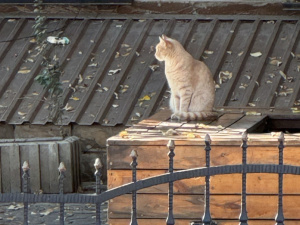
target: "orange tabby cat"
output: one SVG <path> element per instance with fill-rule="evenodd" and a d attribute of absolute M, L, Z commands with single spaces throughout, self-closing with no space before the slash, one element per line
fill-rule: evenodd
<path fill-rule="evenodd" d="M 194 59 L 183 47 L 179 42 L 164 35 L 159 38 L 160 42 L 157 44 L 155 56 L 159 61 L 165 61 L 165 72 L 168 83 L 171 89 L 170 107 L 173 112 L 171 119 L 194 120 L 202 120 L 211 117 L 215 117 L 216 113 L 212 111 L 213 109 L 215 93 L 215 85 L 209 68 L 202 62 Z"/>

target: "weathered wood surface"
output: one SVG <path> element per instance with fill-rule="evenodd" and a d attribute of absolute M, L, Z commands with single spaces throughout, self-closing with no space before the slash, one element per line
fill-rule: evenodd
<path fill-rule="evenodd" d="M 256 174 L 247 174 L 247 194 L 278 194 L 278 174 L 268 174 L 264 173 Z M 242 174 L 226 174 L 224 175 L 218 175 L 210 177 L 210 192 L 213 194 L 241 194 L 242 182 Z M 204 194 L 205 186 L 205 177 L 197 177 L 199 178 L 187 179 L 174 182 L 174 194 Z M 108 188 L 110 189 L 132 182 L 132 172 L 129 170 L 108 170 Z M 300 178 L 296 175 L 285 174 L 283 180 L 283 190 L 284 194 L 300 194 Z M 136 172 L 138 180 L 160 175 L 168 172 L 165 170 L 140 170 Z M 164 194 L 168 193 L 169 184 L 163 184 L 139 190 L 138 193 L 164 193 Z"/>
<path fill-rule="evenodd" d="M 138 224 L 141 225 L 165 225 L 166 223 L 166 219 L 138 219 Z M 273 225 L 275 224 L 275 220 L 249 220 L 247 225 Z M 130 219 L 110 219 L 109 222 L 110 225 L 127 225 L 130 223 Z M 176 219 L 175 221 L 176 225 L 189 225 L 191 222 L 200 221 L 200 217 L 199 217 L 194 220 L 192 219 Z M 217 222 L 218 225 L 238 225 L 240 221 L 236 220 L 212 220 L 216 222 Z M 285 220 L 284 223 L 286 225 L 300 225 L 300 221 L 290 220 Z"/>
<path fill-rule="evenodd" d="M 138 194 L 137 199 L 137 218 L 152 218 L 161 219 L 166 218 L 168 209 L 168 194 Z M 274 219 L 277 212 L 278 195 L 247 195 L 247 210 L 249 219 Z M 210 202 L 210 209 L 212 218 L 233 219 L 238 219 L 240 214 L 241 206 L 241 195 L 211 195 Z M 204 208 L 204 195 L 174 195 L 174 218 L 197 218 L 202 217 Z M 113 199 L 109 203 L 109 218 L 130 218 L 131 213 L 131 195 L 124 195 Z M 283 208 L 285 219 L 300 219 L 299 209 L 300 207 L 300 195 L 285 195 L 283 198 Z"/>
<path fill-rule="evenodd" d="M 168 169 L 168 156 L 167 156 L 169 149 L 165 146 L 136 146 L 132 147 L 128 146 L 115 146 L 108 149 L 108 169 L 131 169 L 130 165 L 131 159 L 129 155 L 132 149 L 135 149 L 138 153 L 138 169 Z M 175 146 L 174 169 L 186 169 L 205 166 L 205 155 L 204 146 Z M 212 146 L 211 155 L 211 166 L 227 165 L 242 164 L 242 149 L 238 146 Z M 278 164 L 278 149 L 276 145 L 274 146 L 249 146 L 247 156 L 248 163 L 255 163 Z M 284 164 L 299 165 L 300 151 L 300 147 L 292 146 L 287 146 L 284 150 Z"/>

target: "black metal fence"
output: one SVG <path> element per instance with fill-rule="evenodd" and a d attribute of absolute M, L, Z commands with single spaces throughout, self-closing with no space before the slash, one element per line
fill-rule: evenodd
<path fill-rule="evenodd" d="M 205 140 L 206 162 L 206 167 L 178 171 L 174 172 L 173 162 L 175 154 L 175 145 L 173 140 L 169 141 L 167 146 L 169 150 L 169 172 L 158 176 L 136 181 L 137 165 L 138 154 L 134 149 L 131 153 L 132 161 L 131 165 L 132 169 L 132 182 L 116 188 L 100 193 L 101 162 L 97 158 L 94 165 L 96 170 L 95 174 L 96 180 L 96 194 L 64 194 L 63 187 L 63 182 L 66 169 L 62 162 L 59 167 L 59 194 L 33 194 L 29 193 L 30 186 L 28 182 L 29 178 L 29 165 L 25 161 L 23 165 L 23 187 L 24 193 L 6 193 L 0 194 L 0 202 L 19 202 L 24 203 L 24 224 L 28 224 L 28 204 L 37 203 L 60 203 L 60 224 L 64 225 L 64 204 L 69 203 L 90 203 L 96 205 L 96 224 L 101 225 L 100 211 L 101 203 L 121 195 L 132 193 L 132 199 L 131 220 L 130 225 L 138 225 L 136 206 L 136 192 L 141 189 L 165 183 L 169 183 L 169 189 L 168 193 L 169 203 L 168 213 L 166 223 L 168 225 L 175 225 L 175 219 L 173 213 L 173 182 L 179 180 L 197 177 L 205 177 L 205 203 L 204 214 L 201 222 L 191 222 L 195 225 L 199 224 L 206 225 L 213 224 L 210 211 L 210 176 L 222 174 L 229 174 L 238 173 L 242 174 L 242 190 L 241 211 L 239 219 L 241 225 L 248 225 L 248 220 L 246 202 L 247 197 L 246 186 L 246 177 L 247 173 L 273 173 L 278 174 L 278 211 L 274 221 L 278 225 L 284 225 L 284 219 L 282 203 L 283 193 L 283 174 L 289 174 L 300 175 L 300 166 L 283 165 L 284 135 L 282 132 L 278 139 L 279 164 L 247 164 L 247 142 L 248 138 L 246 132 L 242 136 L 242 164 L 238 165 L 229 165 L 210 167 L 210 159 L 211 143 L 210 136 L 206 135 Z"/>

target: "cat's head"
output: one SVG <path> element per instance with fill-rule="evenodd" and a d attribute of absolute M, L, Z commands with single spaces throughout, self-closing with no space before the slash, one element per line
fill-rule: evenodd
<path fill-rule="evenodd" d="M 166 57 L 172 52 L 173 48 L 172 39 L 166 36 L 167 35 L 161 35 L 163 36 L 159 37 L 160 42 L 156 45 L 156 51 L 155 56 L 157 60 L 161 61 L 165 61 Z"/>

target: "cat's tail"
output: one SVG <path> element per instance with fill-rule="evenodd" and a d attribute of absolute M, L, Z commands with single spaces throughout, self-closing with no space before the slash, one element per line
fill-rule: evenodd
<path fill-rule="evenodd" d="M 203 111 L 199 112 L 180 112 L 176 113 L 171 116 L 171 119 L 186 120 L 201 120 L 214 119 L 218 117 L 218 116 L 217 112 L 209 111 Z"/>

